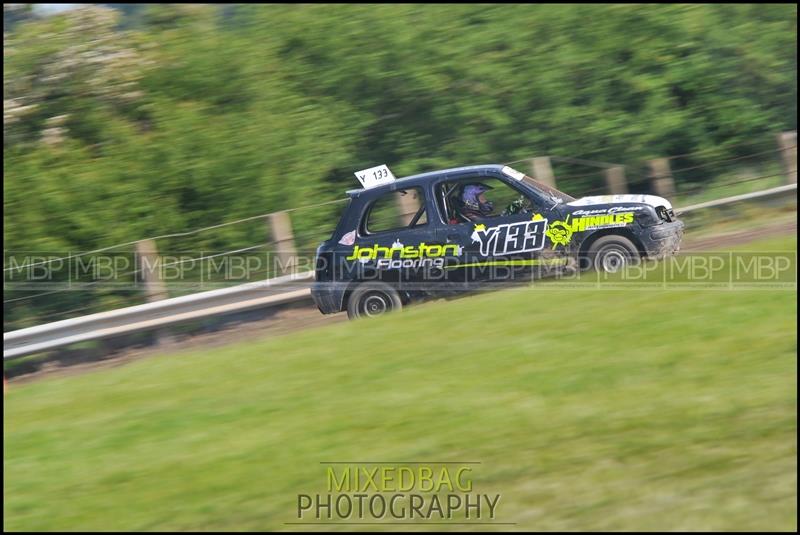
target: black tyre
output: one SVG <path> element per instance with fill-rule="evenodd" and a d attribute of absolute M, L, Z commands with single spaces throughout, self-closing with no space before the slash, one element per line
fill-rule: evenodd
<path fill-rule="evenodd" d="M 628 239 L 622 236 L 611 235 L 598 238 L 589 248 L 584 263 L 589 267 L 602 272 L 614 273 L 623 269 L 628 265 L 636 265 L 640 259 L 639 253 L 635 245 Z"/>
<path fill-rule="evenodd" d="M 382 282 L 361 283 L 350 295 L 347 306 L 348 319 L 355 319 L 363 317 L 376 317 L 395 310 L 401 310 L 403 305 L 400 295 L 394 288 L 387 284 Z"/>

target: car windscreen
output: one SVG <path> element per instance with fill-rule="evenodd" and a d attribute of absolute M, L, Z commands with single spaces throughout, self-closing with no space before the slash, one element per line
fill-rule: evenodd
<path fill-rule="evenodd" d="M 576 199 L 569 195 L 543 183 L 538 181 L 531 177 L 510 167 L 507 166 L 503 168 L 503 172 L 509 176 L 528 185 L 546 197 L 555 198 L 565 203 L 574 201 Z"/>
<path fill-rule="evenodd" d="M 563 192 L 538 181 L 527 175 L 524 175 L 523 182 L 546 195 L 546 196 L 558 198 L 565 203 L 571 202 L 575 200 L 575 198 Z"/>

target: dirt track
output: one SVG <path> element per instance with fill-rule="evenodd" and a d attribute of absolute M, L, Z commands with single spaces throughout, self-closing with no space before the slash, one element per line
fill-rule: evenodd
<path fill-rule="evenodd" d="M 778 236 L 786 234 L 797 234 L 797 221 L 794 219 L 791 221 L 769 226 L 763 226 L 753 229 L 741 231 L 719 234 L 709 237 L 705 237 L 693 240 L 690 236 L 687 236 L 681 248 L 682 252 L 690 252 L 710 250 L 717 250 L 724 247 L 732 246 L 772 236 Z"/>
<path fill-rule="evenodd" d="M 50 376 L 60 376 L 123 365 L 134 360 L 166 353 L 178 353 L 201 348 L 213 348 L 244 340 L 260 338 L 270 335 L 280 335 L 304 329 L 347 321 L 346 314 L 322 315 L 310 301 L 273 309 L 264 318 L 229 323 L 219 330 L 173 339 L 159 345 L 125 349 L 102 355 L 50 360 L 28 370 L 20 370 L 16 376 L 9 373 L 9 381 L 18 384 Z M 682 247 L 682 252 L 717 250 L 762 238 L 797 233 L 796 219 L 790 222 L 704 237 L 694 240 L 688 235 Z"/>

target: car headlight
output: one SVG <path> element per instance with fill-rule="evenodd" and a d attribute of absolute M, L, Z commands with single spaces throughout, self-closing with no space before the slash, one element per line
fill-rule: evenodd
<path fill-rule="evenodd" d="M 658 206 L 656 209 L 656 213 L 661 220 L 668 222 L 674 221 L 675 217 L 674 210 L 666 208 L 665 206 Z"/>
<path fill-rule="evenodd" d="M 660 224 L 664 221 L 659 216 L 653 208 L 648 208 L 650 209 L 640 211 L 636 218 L 642 227 L 648 227 Z"/>

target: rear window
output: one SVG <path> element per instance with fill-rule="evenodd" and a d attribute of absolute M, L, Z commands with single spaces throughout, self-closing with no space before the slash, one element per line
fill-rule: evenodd
<path fill-rule="evenodd" d="M 418 227 L 427 225 L 428 221 L 423 194 L 421 188 L 407 188 L 407 189 L 388 192 L 377 199 L 369 206 L 362 228 L 362 234 L 367 235 Z"/>

